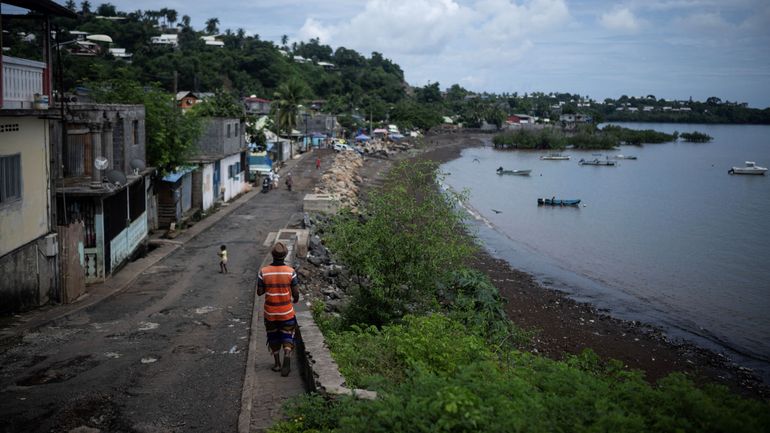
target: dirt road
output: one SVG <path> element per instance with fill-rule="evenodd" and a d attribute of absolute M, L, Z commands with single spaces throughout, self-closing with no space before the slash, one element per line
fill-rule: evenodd
<path fill-rule="evenodd" d="M 269 250 L 263 243 L 268 234 L 284 227 L 291 216 L 302 211 L 302 198 L 321 175 L 315 168 L 315 154 L 296 162 L 292 169 L 295 191 L 286 191 L 285 186 L 266 194 L 256 194 L 238 208 L 143 272 L 124 290 L 95 305 L 18 337 L 13 343 L 0 348 L 0 432 L 67 431 L 82 425 L 112 432 L 236 431 L 249 338 L 255 278 L 258 266 Z M 272 398 L 260 399 L 260 394 L 270 395 L 272 390 L 257 382 L 255 400 L 260 417 L 277 415 L 283 398 L 303 392 L 303 383 L 295 371 L 287 379 L 269 386 L 281 388 Z M 258 370 L 269 367 L 270 358 L 264 346 L 264 336 L 258 335 L 258 349 L 264 354 L 253 367 Z M 221 244 L 227 245 L 229 274 L 220 274 L 217 253 Z"/>

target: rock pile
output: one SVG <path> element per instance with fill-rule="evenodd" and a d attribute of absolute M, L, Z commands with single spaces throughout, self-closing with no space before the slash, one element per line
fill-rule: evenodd
<path fill-rule="evenodd" d="M 408 142 L 394 142 L 378 140 L 373 140 L 363 146 L 362 151 L 367 155 L 387 158 L 396 153 L 408 150 L 410 146 Z"/>
<path fill-rule="evenodd" d="M 322 175 L 320 186 L 316 187 L 314 191 L 317 194 L 333 194 L 337 196 L 342 207 L 349 207 L 355 211 L 357 209 L 359 188 L 358 185 L 362 182 L 362 178 L 357 174 L 358 170 L 363 166 L 363 159 L 357 152 L 345 151 L 337 154 L 330 168 Z"/>

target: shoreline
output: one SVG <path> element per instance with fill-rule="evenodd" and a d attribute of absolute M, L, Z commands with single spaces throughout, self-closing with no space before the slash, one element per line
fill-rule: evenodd
<path fill-rule="evenodd" d="M 613 358 L 622 361 L 627 368 L 642 370 L 649 381 L 654 382 L 673 372 L 685 372 L 699 383 L 708 382 L 720 383 L 746 396 L 767 397 L 770 393 L 770 388 L 749 369 L 737 365 L 727 357 L 692 343 L 669 339 L 663 331 L 652 325 L 635 321 L 627 321 L 615 318 L 590 304 L 574 301 L 567 293 L 542 285 L 530 274 L 516 268 L 506 260 L 496 257 L 482 245 L 471 266 L 488 275 L 507 302 L 506 309 L 509 319 L 524 329 L 537 331 L 528 350 L 559 360 L 566 354 L 577 354 L 586 349 L 591 349 L 603 359 Z M 415 157 L 421 159 L 428 159 L 442 164 L 460 157 L 462 150 L 483 145 L 482 138 L 488 134 L 459 133 L 461 134 L 427 135 L 425 140 L 431 148 Z"/>

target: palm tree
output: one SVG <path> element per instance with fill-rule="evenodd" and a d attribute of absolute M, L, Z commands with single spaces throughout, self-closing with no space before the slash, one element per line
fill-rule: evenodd
<path fill-rule="evenodd" d="M 183 15 L 182 18 L 182 26 L 185 28 L 189 28 L 191 23 L 191 19 L 190 16 L 186 15 Z"/>
<path fill-rule="evenodd" d="M 211 18 L 206 21 L 206 26 L 205 28 L 207 33 L 212 34 L 218 33 L 219 29 L 218 30 L 219 19 L 217 18 Z"/>
<path fill-rule="evenodd" d="M 287 47 L 288 41 L 288 36 L 284 34 L 284 35 L 281 36 L 281 43 L 283 47 L 285 50 L 289 48 Z"/>
<path fill-rule="evenodd" d="M 70 10 L 70 11 L 75 12 L 76 8 L 76 4 L 74 0 L 67 0 L 65 4 L 65 7 Z"/>
<path fill-rule="evenodd" d="M 169 24 L 169 26 L 174 26 L 174 24 L 177 20 L 178 12 L 174 9 L 168 9 L 166 13 L 166 18 Z"/>
<path fill-rule="evenodd" d="M 91 12 L 91 3 L 87 0 L 86 0 L 81 3 L 81 14 L 85 16 L 90 14 Z"/>
<path fill-rule="evenodd" d="M 297 126 L 297 117 L 299 113 L 299 105 L 305 97 L 308 91 L 306 84 L 295 77 L 293 77 L 280 85 L 274 95 L 274 100 L 273 104 L 277 113 L 277 121 L 279 132 L 283 131 L 285 135 L 290 136 L 292 130 Z"/>

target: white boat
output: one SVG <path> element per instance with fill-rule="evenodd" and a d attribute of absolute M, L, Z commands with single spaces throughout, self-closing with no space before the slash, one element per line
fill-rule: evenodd
<path fill-rule="evenodd" d="M 495 171 L 499 175 L 508 175 L 506 174 L 515 175 L 523 175 L 527 176 L 531 173 L 531 169 L 522 169 L 506 170 L 501 167 L 500 167 Z"/>
<path fill-rule="evenodd" d="M 629 155 L 625 155 L 619 154 L 615 156 L 615 159 L 635 160 L 638 158 L 635 156 Z"/>
<path fill-rule="evenodd" d="M 764 167 L 757 166 L 755 162 L 751 161 L 746 161 L 744 167 L 737 167 L 733 166 L 728 172 L 730 174 L 741 174 L 760 175 L 764 175 L 768 169 Z"/>
<path fill-rule="evenodd" d="M 545 155 L 540 157 L 541 160 L 569 160 L 570 156 L 566 155 L 563 155 L 559 153 L 553 153 L 551 154 Z"/>

